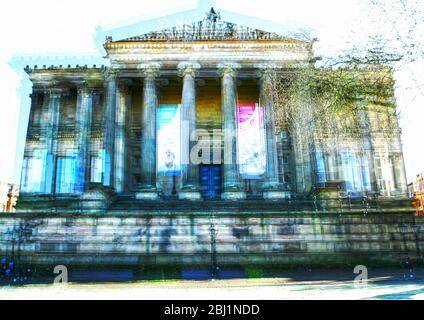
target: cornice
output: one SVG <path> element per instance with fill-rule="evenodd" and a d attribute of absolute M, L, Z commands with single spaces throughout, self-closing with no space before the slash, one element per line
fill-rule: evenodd
<path fill-rule="evenodd" d="M 190 48 L 197 49 L 214 49 L 237 48 L 264 48 L 262 49 L 271 48 L 296 48 L 310 49 L 310 43 L 297 40 L 262 41 L 258 40 L 256 41 L 207 41 L 185 42 L 110 42 L 105 44 L 105 50 L 128 49 L 171 49 L 175 48 L 182 49 L 186 49 Z"/>

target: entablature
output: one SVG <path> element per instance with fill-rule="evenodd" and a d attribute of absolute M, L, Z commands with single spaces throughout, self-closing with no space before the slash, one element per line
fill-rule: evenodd
<path fill-rule="evenodd" d="M 210 67 L 215 66 L 223 61 L 228 62 L 235 62 L 247 67 L 260 63 L 273 63 L 282 66 L 295 63 L 310 63 L 313 59 L 313 55 L 309 42 L 283 41 L 232 41 L 192 43 L 111 43 L 106 45 L 106 50 L 112 65 L 117 64 L 129 66 L 140 63 L 148 63 L 154 61 L 161 61 L 162 65 L 175 66 L 182 62 L 189 61 L 195 61 L 199 63 L 204 67 Z"/>
<path fill-rule="evenodd" d="M 71 68 L 63 68 L 62 66 L 56 67 L 53 66 L 40 68 L 36 66 L 32 68 L 28 67 L 24 68 L 35 88 L 46 89 L 57 87 L 57 88 L 61 87 L 65 88 L 70 87 L 75 87 L 86 86 L 94 88 L 103 86 L 104 80 L 104 73 L 106 69 L 105 67 L 99 68 L 94 67 L 92 68 L 85 67 Z"/>

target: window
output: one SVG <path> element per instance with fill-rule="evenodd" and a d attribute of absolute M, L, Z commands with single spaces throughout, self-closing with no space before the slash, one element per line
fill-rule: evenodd
<path fill-rule="evenodd" d="M 368 159 L 366 155 L 362 154 L 360 157 L 361 165 L 361 169 L 362 185 L 365 191 L 371 191 L 370 173 L 369 168 L 369 163 Z"/>
<path fill-rule="evenodd" d="M 103 165 L 103 161 L 101 156 L 95 156 L 91 157 L 91 163 L 90 182 L 93 183 L 101 183 L 102 181 Z"/>
<path fill-rule="evenodd" d="M 336 168 L 334 159 L 332 155 L 330 154 L 326 154 L 325 157 L 327 172 L 327 180 L 333 181 L 337 178 L 335 178 L 336 174 Z"/>
<path fill-rule="evenodd" d="M 321 150 L 317 150 L 319 151 L 316 151 L 316 156 L 317 174 L 317 182 L 320 183 L 325 183 L 327 179 L 326 178 L 326 174 L 324 158 L 324 154 Z"/>
<path fill-rule="evenodd" d="M 341 154 L 343 173 L 343 177 L 346 184 L 346 192 L 360 192 L 367 191 L 371 190 L 370 177 L 369 168 L 369 164 L 366 155 L 359 155 L 351 150 L 344 150 Z"/>
<path fill-rule="evenodd" d="M 376 174 L 377 183 L 380 191 L 383 195 L 390 196 L 394 188 L 394 184 L 393 165 L 389 157 L 385 156 L 380 156 L 375 158 Z"/>
<path fill-rule="evenodd" d="M 44 192 L 44 188 L 45 182 L 44 178 L 45 166 L 45 151 L 34 151 L 33 156 L 29 157 L 25 157 L 23 161 L 23 167 L 21 181 L 21 188 L 22 192 L 37 193 Z"/>
<path fill-rule="evenodd" d="M 56 167 L 56 193 L 73 193 L 77 192 L 78 184 L 77 186 L 78 178 L 78 163 L 77 152 L 73 150 L 68 150 L 66 156 L 57 158 Z"/>

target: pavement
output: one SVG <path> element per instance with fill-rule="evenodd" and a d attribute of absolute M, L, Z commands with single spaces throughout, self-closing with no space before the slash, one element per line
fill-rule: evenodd
<path fill-rule="evenodd" d="M 252 279 L 236 279 L 200 281 L 179 280 L 171 281 L 139 281 L 128 283 L 95 283 L 41 284 L 12 287 L 5 286 L 0 288 L 0 300 L 28 299 L 43 300 L 47 299 L 58 300 L 78 299 L 89 300 L 95 299 L 132 300 L 246 300 L 250 301 L 267 300 L 424 300 L 424 270 L 386 270 L 374 272 L 369 277 L 367 281 L 360 283 L 354 281 L 355 274 L 348 279 L 349 271 L 339 271 L 290 272 L 287 277 Z"/>

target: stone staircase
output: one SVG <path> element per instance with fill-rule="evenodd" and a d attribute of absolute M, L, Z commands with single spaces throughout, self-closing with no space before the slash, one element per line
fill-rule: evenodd
<path fill-rule="evenodd" d="M 48 196 L 20 197 L 17 210 L 22 213 L 82 214 L 102 213 L 128 214 L 126 215 L 173 213 L 209 214 L 214 213 L 247 213 L 251 214 L 270 213 L 290 213 L 294 214 L 303 213 L 364 213 L 391 212 L 409 212 L 413 210 L 409 200 L 404 198 L 396 199 L 369 199 L 365 201 L 361 198 L 354 199 L 344 198 L 327 200 L 323 199 L 317 200 L 302 198 L 289 199 L 276 201 L 259 199 L 250 199 L 235 201 L 228 201 L 209 199 L 204 199 L 200 201 L 179 200 L 173 197 L 162 198 L 153 201 L 145 200 L 136 200 L 134 194 L 124 194 L 120 195 L 112 195 L 102 198 L 89 199 L 77 196 Z"/>
<path fill-rule="evenodd" d="M 195 214 L 183 211 L 153 213 L 146 210 L 125 216 L 120 213 L 96 214 L 74 216 L 57 214 L 9 214 L 0 217 L 0 253 L 4 256 L 12 255 L 19 258 L 21 262 L 30 265 L 54 266 L 59 264 L 71 267 L 96 268 L 118 267 L 123 268 L 210 268 L 212 255 L 220 267 L 259 268 L 324 267 L 347 266 L 352 267 L 356 265 L 377 266 L 383 265 L 398 266 L 407 261 L 414 265 L 422 263 L 422 253 L 424 249 L 424 218 L 416 217 L 411 213 L 374 213 L 370 214 L 344 213 L 301 213 L 293 214 L 263 211 L 244 213 L 238 211 Z"/>
<path fill-rule="evenodd" d="M 208 270 L 215 266 L 259 274 L 264 270 L 281 270 L 289 268 L 338 267 L 353 267 L 357 265 L 374 266 L 406 266 L 422 264 L 424 245 L 424 217 L 415 217 L 414 212 L 407 199 L 383 199 L 364 201 L 360 199 L 343 199 L 335 204 L 303 198 L 280 201 L 268 201 L 251 199 L 240 201 L 205 200 L 201 201 L 183 201 L 173 198 L 166 198 L 155 201 L 139 201 L 129 194 L 110 197 L 106 206 L 99 208 L 95 201 L 96 211 L 86 210 L 86 200 L 79 197 L 21 197 L 17 213 L 0 215 L 0 255 L 9 259 L 15 259 L 21 264 L 50 270 L 57 265 L 64 265 L 72 269 L 91 270 L 129 269 L 143 273 L 148 272 L 177 275 L 188 270 Z"/>

